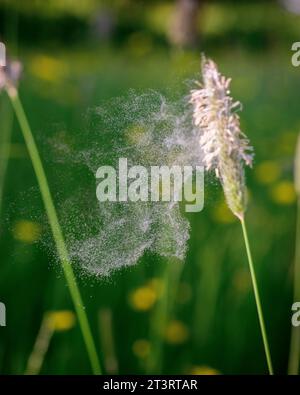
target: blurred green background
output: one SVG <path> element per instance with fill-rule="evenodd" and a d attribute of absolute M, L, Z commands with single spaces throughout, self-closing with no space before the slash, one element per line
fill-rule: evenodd
<path fill-rule="evenodd" d="M 6 43 L 9 56 L 21 59 L 24 66 L 20 94 L 34 133 L 40 146 L 42 138 L 61 126 L 70 133 L 82 125 L 87 110 L 108 99 L 125 94 L 131 88 L 139 90 L 157 89 L 173 98 L 187 93 L 184 81 L 198 76 L 201 51 L 214 59 L 224 74 L 233 78 L 232 95 L 243 103 L 242 127 L 249 137 L 256 153 L 254 169 L 247 172 L 250 199 L 247 219 L 275 371 L 285 375 L 288 363 L 292 295 L 296 197 L 293 185 L 293 163 L 296 141 L 300 126 L 299 103 L 300 69 L 291 65 L 291 44 L 300 39 L 300 6 L 297 1 L 223 1 L 55 0 L 48 1 L 36 0 L 0 0 L 0 38 Z M 267 372 L 263 348 L 244 248 L 239 224 L 227 209 L 219 186 L 207 179 L 204 211 L 190 216 L 192 228 L 186 262 L 182 264 L 147 254 L 135 267 L 120 270 L 108 279 L 96 280 L 78 277 L 86 308 L 105 372 L 128 374 L 158 373 L 235 374 Z M 1 95 L 0 145 L 1 230 L 0 299 L 7 306 L 7 326 L 0 328 L 0 374 L 23 374 L 38 334 L 43 335 L 50 346 L 42 358 L 41 374 L 89 374 L 91 370 L 64 278 L 51 253 L 41 242 L 48 231 L 43 224 L 34 219 L 35 212 L 42 209 L 35 176 L 19 128 L 4 94 Z M 45 161 L 46 171 L 56 200 L 69 194 L 52 164 Z"/>

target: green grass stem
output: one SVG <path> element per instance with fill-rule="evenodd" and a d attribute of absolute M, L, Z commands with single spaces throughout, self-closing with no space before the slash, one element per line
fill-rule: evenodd
<path fill-rule="evenodd" d="M 269 373 L 270 375 L 274 375 L 271 357 L 264 320 L 262 308 L 258 289 L 253 261 L 251 252 L 249 240 L 246 226 L 245 219 L 241 218 L 240 220 L 241 222 L 246 249 L 249 266 L 252 282 L 254 293 L 256 305 L 259 321 L 261 333 L 262 335 L 264 348 L 268 367 Z"/>
<path fill-rule="evenodd" d="M 294 302 L 300 301 L 300 195 L 297 201 L 297 218 L 296 229 L 295 252 L 294 275 Z M 292 326 L 292 332 L 291 330 L 290 351 L 288 369 L 288 375 L 299 375 L 300 350 L 300 328 Z"/>
<path fill-rule="evenodd" d="M 17 90 L 9 90 L 8 93 L 23 135 L 32 163 L 35 172 L 46 211 L 58 253 L 66 280 L 74 305 L 83 337 L 93 372 L 97 375 L 101 374 L 101 369 L 90 327 L 84 307 L 81 296 L 68 254 L 62 231 L 59 223 L 57 213 L 53 201 L 41 159 L 28 121 L 18 94 Z"/>

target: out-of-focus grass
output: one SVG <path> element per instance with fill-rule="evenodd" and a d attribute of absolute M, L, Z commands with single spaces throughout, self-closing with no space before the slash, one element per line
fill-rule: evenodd
<path fill-rule="evenodd" d="M 289 53 L 278 50 L 273 53 L 250 55 L 246 52 L 226 50 L 207 54 L 216 60 L 224 74 L 233 77 L 232 95 L 243 102 L 242 124 L 256 150 L 254 170 L 247 173 L 250 199 L 248 215 L 249 231 L 252 243 L 275 371 L 285 374 L 288 354 L 291 295 L 292 291 L 291 270 L 293 260 L 294 240 L 295 197 L 291 182 L 294 145 L 300 125 L 298 102 L 300 87 L 298 72 L 290 64 Z M 210 372 L 233 373 L 265 373 L 266 369 L 255 306 L 239 226 L 224 206 L 221 190 L 207 179 L 204 211 L 190 216 L 192 227 L 189 251 L 175 297 L 175 310 L 166 325 L 163 342 L 162 373 Z M 24 61 L 24 78 L 20 90 L 25 107 L 40 145 L 55 130 L 61 128 L 71 135 L 73 130 L 81 127 L 87 109 L 109 98 L 121 95 L 131 88 L 139 90 L 158 89 L 171 98 L 186 94 L 188 89 L 183 81 L 193 78 L 199 70 L 199 53 L 170 50 L 153 50 L 143 54 L 131 47 L 116 50 L 108 48 L 56 52 L 20 50 L 20 56 Z M 2 373 L 23 373 L 45 311 L 71 309 L 72 305 L 59 268 L 52 264 L 53 259 L 47 249 L 34 243 L 36 232 L 31 236 L 21 237 L 23 224 L 33 221 L 29 215 L 42 207 L 35 188 L 36 184 L 31 166 L 25 155 L 15 155 L 11 152 L 5 191 L 4 218 L 9 218 L 1 236 L 0 299 L 7 304 L 7 328 L 1 328 L 0 345 L 0 369 Z M 146 255 L 137 266 L 117 273 L 108 281 L 95 282 L 82 279 L 81 284 L 86 307 L 96 333 L 99 309 L 109 308 L 112 313 L 113 334 L 120 373 L 144 373 L 147 364 L 146 360 L 151 352 L 150 331 L 154 310 L 160 296 L 157 289 L 149 287 L 167 262 L 158 257 Z M 59 333 L 52 339 L 41 373 L 89 373 L 89 365 L 83 349 L 78 325 L 67 333 Z M 52 187 L 59 197 L 73 193 L 60 181 L 60 174 L 46 165 Z M 23 147 L 23 142 L 16 125 L 12 137 L 13 147 Z M 39 239 L 46 230 L 37 223 L 29 229 L 39 229 Z M 101 338 L 99 330 L 99 344 L 101 348 Z"/>

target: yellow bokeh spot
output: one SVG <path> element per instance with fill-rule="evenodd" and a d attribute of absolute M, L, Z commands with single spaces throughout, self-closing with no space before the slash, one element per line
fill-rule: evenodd
<path fill-rule="evenodd" d="M 233 223 L 236 219 L 232 212 L 231 211 L 228 207 L 225 201 L 222 201 L 216 206 L 212 213 L 212 215 L 213 219 L 217 222 L 226 224 L 229 223 Z"/>
<path fill-rule="evenodd" d="M 25 243 L 29 243 L 30 244 L 36 241 L 40 238 L 41 232 L 41 226 L 37 223 L 27 220 L 20 220 L 15 223 L 15 224 L 13 228 L 13 234 L 14 238 Z"/>
<path fill-rule="evenodd" d="M 193 366 L 190 371 L 189 374 L 196 375 L 219 375 L 220 373 L 219 371 L 208 366 L 202 365 L 204 366 Z"/>
<path fill-rule="evenodd" d="M 70 329 L 75 325 L 75 321 L 76 321 L 75 315 L 72 311 L 66 310 L 63 310 L 59 311 L 54 311 L 47 313 L 47 320 L 48 326 L 57 331 L 65 331 Z"/>
<path fill-rule="evenodd" d="M 149 355 L 151 347 L 149 341 L 144 339 L 138 339 L 133 343 L 132 350 L 135 356 L 142 359 L 147 357 Z"/>
<path fill-rule="evenodd" d="M 296 199 L 296 194 L 293 183 L 289 181 L 284 181 L 277 183 L 271 190 L 271 196 L 274 202 L 278 204 L 285 205 L 289 205 L 294 203 Z"/>
<path fill-rule="evenodd" d="M 189 335 L 189 331 L 187 327 L 183 322 L 176 320 L 174 320 L 169 323 L 166 328 L 165 337 L 166 341 L 171 344 L 179 344 L 183 343 L 188 339 Z"/>
<path fill-rule="evenodd" d="M 66 77 L 67 73 L 67 68 L 65 63 L 59 59 L 44 55 L 37 55 L 33 57 L 29 66 L 31 72 L 37 77 L 43 80 L 50 82 L 60 82 Z"/>
<path fill-rule="evenodd" d="M 129 296 L 129 301 L 131 306 L 134 310 L 141 311 L 146 311 L 150 310 L 153 306 L 157 299 L 157 294 L 153 288 L 149 286 L 144 286 L 139 288 L 138 288 L 131 292 Z"/>
<path fill-rule="evenodd" d="M 148 285 L 156 294 L 157 298 L 161 297 L 163 295 L 165 288 L 164 282 L 159 278 L 153 278 L 149 280 Z"/>
<path fill-rule="evenodd" d="M 172 3 L 164 2 L 152 2 L 150 12 L 146 12 L 145 15 L 147 25 L 151 26 L 151 30 L 152 29 L 157 33 L 161 34 L 165 34 L 166 30 L 166 24 L 168 24 L 170 19 L 171 14 L 172 16 L 173 7 Z"/>
<path fill-rule="evenodd" d="M 255 167 L 255 176 L 257 180 L 257 181 L 263 184 L 270 184 L 278 180 L 281 174 L 281 169 L 279 165 L 274 161 L 265 161 Z"/>

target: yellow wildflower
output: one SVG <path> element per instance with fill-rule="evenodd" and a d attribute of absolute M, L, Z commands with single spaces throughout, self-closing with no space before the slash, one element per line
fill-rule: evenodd
<path fill-rule="evenodd" d="M 63 331 L 71 329 L 75 324 L 76 318 L 75 319 L 75 315 L 72 311 L 66 310 L 62 310 L 60 311 L 53 311 L 48 313 L 47 316 L 47 320 L 49 327 L 57 331 Z"/>
<path fill-rule="evenodd" d="M 164 292 L 165 286 L 163 281 L 159 278 L 153 278 L 149 280 L 148 285 L 156 294 L 158 298 L 161 297 Z"/>
<path fill-rule="evenodd" d="M 235 221 L 235 217 L 224 201 L 222 201 L 215 207 L 213 213 L 212 211 L 212 216 L 215 221 L 221 223 L 225 224 L 232 223 Z"/>
<path fill-rule="evenodd" d="M 48 56 L 44 55 L 36 55 L 32 60 L 30 64 L 30 69 L 33 74 L 39 78 L 46 81 L 51 82 L 59 82 L 64 79 L 67 73 L 67 69 L 66 64 L 62 61 L 53 57 Z"/>
<path fill-rule="evenodd" d="M 186 325 L 182 322 L 177 320 L 172 320 L 167 326 L 165 334 L 165 338 L 167 342 L 167 343 L 174 344 L 179 344 L 184 343 L 187 339 L 189 335 L 189 331 Z"/>
<path fill-rule="evenodd" d="M 208 366 L 202 365 L 204 366 L 193 366 L 190 371 L 189 374 L 196 375 L 219 375 L 220 373 L 219 371 L 215 369 Z"/>
<path fill-rule="evenodd" d="M 138 339 L 133 343 L 132 350 L 134 354 L 135 355 L 140 358 L 145 358 L 149 355 L 151 346 L 150 345 L 149 341 L 145 339 Z"/>
<path fill-rule="evenodd" d="M 146 311 L 150 310 L 153 306 L 157 299 L 157 294 L 152 287 L 148 286 L 145 286 L 138 288 L 131 292 L 129 299 L 130 304 L 134 310 L 141 311 Z"/>
<path fill-rule="evenodd" d="M 29 243 L 30 244 L 36 241 L 40 238 L 41 232 L 41 227 L 38 223 L 27 220 L 20 220 L 15 223 L 15 224 L 13 228 L 13 234 L 14 238 L 25 243 Z"/>
<path fill-rule="evenodd" d="M 281 169 L 279 165 L 279 164 L 274 161 L 265 161 L 256 166 L 255 171 L 255 176 L 258 182 L 262 183 L 263 184 L 270 184 L 279 179 L 279 178 L 281 174 Z"/>
<path fill-rule="evenodd" d="M 289 181 L 282 181 L 278 183 L 271 189 L 271 196 L 274 202 L 278 204 L 285 205 L 289 205 L 294 203 L 296 199 L 296 194 L 293 183 Z"/>

